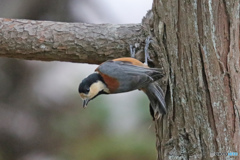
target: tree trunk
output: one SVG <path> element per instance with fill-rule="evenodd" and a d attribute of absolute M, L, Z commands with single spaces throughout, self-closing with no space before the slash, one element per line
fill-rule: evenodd
<path fill-rule="evenodd" d="M 129 44 L 136 42 L 134 46 L 140 46 L 140 51 L 142 51 L 142 43 L 144 38 L 150 35 L 153 41 L 150 46 L 150 53 L 154 66 L 163 68 L 166 72 L 166 77 L 159 82 L 166 93 L 166 100 L 168 108 L 168 113 L 160 118 L 155 124 L 156 129 L 158 160 L 177 159 L 189 159 L 193 160 L 206 159 L 230 159 L 230 157 L 222 156 L 217 155 L 232 152 L 238 152 L 240 155 L 240 125 L 239 121 L 240 97 L 240 86 L 239 81 L 240 77 L 239 28 L 239 0 L 228 1 L 224 0 L 216 1 L 218 0 L 154 0 L 152 9 L 143 20 L 142 29 L 140 25 L 113 25 L 109 24 L 101 25 L 72 24 L 64 23 L 53 23 L 28 21 L 20 22 L 12 20 L 0 19 L 0 56 L 15 58 L 42 60 L 56 60 L 77 62 L 94 63 L 98 64 L 107 59 L 129 55 Z M 43 28 L 38 27 L 40 23 Z"/>
<path fill-rule="evenodd" d="M 239 121 L 240 95 L 240 86 L 239 82 L 240 76 L 239 55 L 239 0 L 228 1 L 196 0 L 154 0 L 153 9 L 152 8 L 153 15 L 152 20 L 143 20 L 143 23 L 151 22 L 150 26 L 145 25 L 145 31 L 155 38 L 153 49 L 156 54 L 160 57 L 159 63 L 162 64 L 168 74 L 168 85 L 166 95 L 166 99 L 168 107 L 168 114 L 162 117 L 156 124 L 158 160 L 169 159 L 227 159 L 224 153 L 235 152 L 239 153 L 240 141 Z M 219 156 L 216 154 L 224 154 L 224 156 Z"/>

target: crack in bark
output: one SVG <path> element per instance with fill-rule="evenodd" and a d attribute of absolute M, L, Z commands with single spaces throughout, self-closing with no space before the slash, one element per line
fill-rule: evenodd
<path fill-rule="evenodd" d="M 210 127 L 211 127 L 213 132 L 214 132 L 214 135 L 213 142 L 216 147 L 217 152 L 219 148 L 218 148 L 218 144 L 216 140 L 217 134 L 217 129 L 215 125 L 216 123 L 214 118 L 213 109 L 211 105 L 212 104 L 211 99 L 209 88 L 209 84 L 208 84 L 209 82 L 207 81 L 207 77 L 205 69 L 204 58 L 203 59 L 204 55 L 202 54 L 205 54 L 203 49 L 201 45 L 199 43 L 200 59 L 201 57 L 202 68 L 203 80 L 205 84 L 205 86 L 207 86 L 206 90 L 205 88 L 206 96 L 206 97 L 208 97 L 209 100 L 209 104 L 206 104 L 206 105 L 208 112 L 208 116 Z M 207 98 L 206 99 L 206 103 L 207 101 L 208 103 Z"/>
<path fill-rule="evenodd" d="M 197 0 L 197 19 L 198 33 L 199 39 L 201 44 L 203 44 L 203 24 L 202 20 L 203 22 L 202 17 L 202 0 Z"/>

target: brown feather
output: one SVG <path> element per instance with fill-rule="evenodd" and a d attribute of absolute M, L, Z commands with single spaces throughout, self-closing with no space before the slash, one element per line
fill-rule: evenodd
<path fill-rule="evenodd" d="M 98 70 L 98 67 L 96 70 L 102 77 L 107 86 L 108 90 L 109 88 L 110 93 L 114 93 L 116 89 L 117 90 L 119 86 L 119 84 L 118 80 L 107 75 L 102 73 Z"/>
<path fill-rule="evenodd" d="M 132 64 L 133 65 L 144 67 L 149 68 L 148 66 L 138 60 L 134 58 L 126 57 L 121 58 L 114 59 L 111 61 L 119 61 L 128 62 Z"/>

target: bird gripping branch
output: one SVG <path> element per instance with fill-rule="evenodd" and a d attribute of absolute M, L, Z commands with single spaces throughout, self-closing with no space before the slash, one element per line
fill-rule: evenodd
<path fill-rule="evenodd" d="M 163 74 L 161 70 L 157 68 L 149 68 L 147 64 L 149 59 L 151 61 L 148 51 L 149 44 L 151 43 L 150 37 L 148 37 L 145 42 L 145 62 L 143 63 L 133 57 L 135 56 L 135 48 L 130 46 L 131 57 L 126 57 L 109 60 L 103 63 L 96 68 L 94 73 L 91 74 L 82 81 L 79 86 L 79 91 L 80 95 L 83 100 L 83 107 L 85 108 L 89 102 L 99 95 L 104 94 L 113 94 L 131 91 L 138 89 L 143 91 L 148 97 L 150 101 L 150 112 L 154 120 L 159 118 L 161 114 L 166 114 L 167 110 L 164 98 L 164 94 L 161 88 L 156 81 L 163 77 Z"/>

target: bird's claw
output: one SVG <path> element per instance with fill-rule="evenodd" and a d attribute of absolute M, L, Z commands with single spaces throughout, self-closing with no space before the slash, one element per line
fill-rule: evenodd
<path fill-rule="evenodd" d="M 145 41 L 145 49 L 144 47 L 145 54 L 145 62 L 143 63 L 148 64 L 148 59 L 149 61 L 153 61 L 150 57 L 150 56 L 148 52 L 149 45 L 152 41 L 150 36 L 148 36 Z"/>
<path fill-rule="evenodd" d="M 132 58 L 135 58 L 135 52 L 136 48 L 131 45 L 130 46 L 130 53 Z"/>
<path fill-rule="evenodd" d="M 144 50 L 145 54 L 145 62 L 143 62 L 147 65 L 148 65 L 148 61 L 153 61 L 150 57 L 149 53 L 148 52 L 149 45 L 152 41 L 150 36 L 148 36 L 145 41 L 145 46 Z M 132 58 L 135 58 L 135 55 L 136 47 L 132 45 L 130 45 L 130 53 Z"/>

